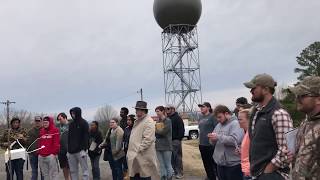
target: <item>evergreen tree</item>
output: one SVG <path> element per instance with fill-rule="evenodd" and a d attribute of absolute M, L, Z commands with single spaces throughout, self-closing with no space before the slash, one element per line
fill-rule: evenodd
<path fill-rule="evenodd" d="M 313 75 L 318 76 L 320 76 L 320 42 L 314 42 L 314 43 L 310 45 L 306 48 L 299 54 L 301 55 L 297 57 L 297 63 L 302 67 L 298 68 L 295 68 L 295 73 L 299 73 L 298 80 L 302 80 L 304 77 Z"/>

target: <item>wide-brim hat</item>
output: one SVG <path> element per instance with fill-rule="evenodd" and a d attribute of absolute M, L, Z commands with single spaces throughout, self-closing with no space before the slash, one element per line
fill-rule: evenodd
<path fill-rule="evenodd" d="M 148 110 L 147 105 L 148 104 L 144 101 L 137 101 L 136 104 L 136 106 L 132 108 L 139 109 Z"/>

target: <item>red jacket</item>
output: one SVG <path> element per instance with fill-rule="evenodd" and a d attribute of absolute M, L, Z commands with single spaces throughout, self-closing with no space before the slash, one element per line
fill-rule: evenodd
<path fill-rule="evenodd" d="M 58 128 L 55 127 L 52 117 L 43 117 L 45 118 L 49 118 L 49 126 L 46 130 L 46 128 L 41 128 L 40 133 L 40 137 L 38 145 L 39 145 L 39 148 L 43 146 L 45 147 L 41 149 L 38 152 L 39 155 L 44 156 L 48 156 L 52 154 L 55 155 L 57 155 L 60 149 L 60 136 Z"/>

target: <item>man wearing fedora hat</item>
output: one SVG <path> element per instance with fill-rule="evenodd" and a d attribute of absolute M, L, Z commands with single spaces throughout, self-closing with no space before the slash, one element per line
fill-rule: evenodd
<path fill-rule="evenodd" d="M 158 176 L 157 163 L 157 159 L 155 147 L 155 123 L 153 119 L 148 115 L 147 103 L 143 101 L 137 101 L 136 106 L 135 105 L 137 119 L 134 124 L 131 133 L 127 155 L 128 167 L 128 172 L 130 179 L 137 180 L 151 180 L 151 176 L 152 177 Z"/>

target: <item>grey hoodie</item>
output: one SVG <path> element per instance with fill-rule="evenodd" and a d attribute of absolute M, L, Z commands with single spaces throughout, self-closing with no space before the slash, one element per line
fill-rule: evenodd
<path fill-rule="evenodd" d="M 215 143 L 215 150 L 213 156 L 214 159 L 217 164 L 221 166 L 234 166 L 240 164 L 241 160 L 240 159 L 240 155 L 235 152 L 236 148 L 236 146 L 240 147 L 240 145 L 244 136 L 244 131 L 240 127 L 239 123 L 236 117 L 234 116 L 229 120 L 224 123 L 225 124 L 218 123 L 213 132 L 217 133 L 218 135 L 218 139 Z"/>

